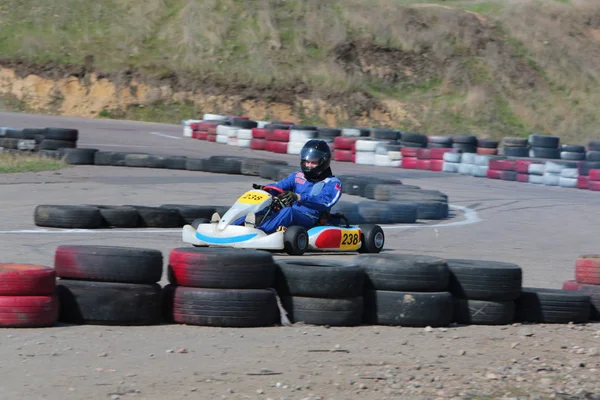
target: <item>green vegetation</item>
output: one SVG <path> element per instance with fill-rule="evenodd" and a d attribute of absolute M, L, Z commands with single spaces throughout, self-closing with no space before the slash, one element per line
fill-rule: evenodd
<path fill-rule="evenodd" d="M 33 70 L 51 72 L 58 69 L 96 71 L 118 80 L 134 74 L 157 84 L 226 95 L 245 94 L 291 103 L 298 97 L 327 99 L 353 110 L 367 111 L 376 102 L 393 99 L 403 102 L 411 120 L 396 121 L 395 127 L 427 132 L 471 132 L 496 137 L 546 132 L 581 142 L 597 135 L 600 117 L 597 111 L 600 97 L 600 3 L 595 0 L 567 1 L 524 0 L 519 2 L 468 0 L 426 1 L 392 0 L 100 0 L 89 2 L 73 0 L 5 0 L 0 3 L 0 64 L 13 65 L 17 61 Z M 192 104 L 167 104 L 164 99 L 149 106 L 103 111 L 101 116 L 176 122 L 187 117 L 197 117 L 201 110 Z M 303 120 L 318 122 L 318 117 L 297 113 Z"/>
<path fill-rule="evenodd" d="M 64 161 L 40 157 L 39 155 L 30 155 L 14 154 L 0 153 L 0 173 L 31 172 L 35 172 L 61 169 L 67 166 L 67 165 Z"/>

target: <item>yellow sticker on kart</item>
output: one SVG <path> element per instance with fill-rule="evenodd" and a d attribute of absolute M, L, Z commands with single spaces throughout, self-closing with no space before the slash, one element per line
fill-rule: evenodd
<path fill-rule="evenodd" d="M 338 247 L 342 250 L 357 250 L 360 246 L 360 237 L 359 230 L 351 230 L 341 230 L 340 246 Z"/>
<path fill-rule="evenodd" d="M 254 192 L 248 192 L 238 198 L 238 202 L 246 204 L 259 204 L 265 200 L 269 197 L 269 195 L 265 193 L 265 194 Z"/>

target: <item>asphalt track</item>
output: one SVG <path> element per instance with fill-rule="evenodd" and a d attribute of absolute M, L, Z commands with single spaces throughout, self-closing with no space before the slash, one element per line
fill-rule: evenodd
<path fill-rule="evenodd" d="M 574 278 L 574 260 L 581 254 L 600 253 L 600 245 L 597 235 L 600 224 L 600 193 L 589 191 L 476 178 L 447 173 L 368 166 L 333 162 L 332 167 L 335 174 L 361 174 L 400 178 L 404 183 L 445 192 L 453 205 L 452 218 L 446 221 L 430 221 L 412 226 L 386 227 L 386 252 L 425 254 L 443 257 L 494 260 L 518 263 L 524 271 L 524 286 L 559 288 L 565 280 Z M 99 244 L 154 248 L 161 250 L 166 257 L 171 249 L 184 246 L 178 230 L 110 230 L 78 232 L 36 227 L 33 222 L 33 211 L 37 204 L 123 204 L 158 205 L 167 203 L 228 205 L 254 182 L 267 182 L 259 177 L 209 174 L 202 172 L 113 167 L 78 166 L 55 172 L 4 174 L 0 178 L 0 262 L 37 263 L 52 265 L 54 250 L 60 244 Z M 80 129 L 79 146 L 104 150 L 145 152 L 161 155 L 182 155 L 202 158 L 214 155 L 245 155 L 285 160 L 292 164 L 297 163 L 297 156 L 268 153 L 190 139 L 182 137 L 182 127 L 178 125 L 46 116 L 0 112 L 0 125 L 19 128 L 67 127 Z M 305 257 L 349 257 L 353 255 L 310 254 Z M 345 195 L 343 200 L 360 201 L 357 197 Z"/>

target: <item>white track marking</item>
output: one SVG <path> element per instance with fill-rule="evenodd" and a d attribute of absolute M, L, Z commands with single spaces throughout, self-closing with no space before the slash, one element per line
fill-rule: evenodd
<path fill-rule="evenodd" d="M 181 140 L 182 138 L 183 137 L 174 136 L 161 133 L 157 132 L 148 132 L 152 135 L 154 135 L 168 138 L 172 139 Z"/>
<path fill-rule="evenodd" d="M 134 228 L 130 229 L 73 229 L 53 230 L 43 229 L 21 230 L 14 230 L 0 231 L 0 234 L 61 234 L 84 233 L 100 234 L 105 233 L 128 233 L 181 233 L 181 229 L 155 229 Z M 449 208 L 460 210 L 464 213 L 464 219 L 460 221 L 452 222 L 444 224 L 424 225 L 420 226 L 410 225 L 382 225 L 382 229 L 410 229 L 433 228 L 439 228 L 468 225 L 483 221 L 474 210 L 467 207 L 449 204 Z"/>

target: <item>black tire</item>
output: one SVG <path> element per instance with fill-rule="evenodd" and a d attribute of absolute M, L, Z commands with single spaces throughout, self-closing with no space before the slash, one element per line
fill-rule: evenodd
<path fill-rule="evenodd" d="M 94 164 L 97 165 L 122 166 L 125 166 L 125 157 L 132 153 L 121 152 L 99 151 L 94 154 Z"/>
<path fill-rule="evenodd" d="M 400 137 L 400 133 L 396 130 L 389 129 L 373 128 L 372 130 L 372 134 L 374 139 L 390 141 L 394 141 L 399 139 Z"/>
<path fill-rule="evenodd" d="M 195 171 L 200 171 L 209 172 L 210 168 L 210 165 L 208 159 L 187 159 L 185 168 L 186 170 Z"/>
<path fill-rule="evenodd" d="M 529 150 L 529 158 L 537 158 L 556 159 L 560 159 L 560 151 L 558 148 L 536 147 L 531 147 Z"/>
<path fill-rule="evenodd" d="M 448 202 L 440 199 L 430 199 L 426 198 L 420 199 L 416 196 L 414 200 L 402 200 L 392 199 L 394 203 L 409 204 L 414 204 L 417 208 L 417 219 L 440 220 L 447 218 L 449 214 L 449 209 Z"/>
<path fill-rule="evenodd" d="M 274 164 L 268 163 L 264 163 L 266 164 L 261 165 L 259 171 L 259 176 L 262 178 L 272 180 L 277 180 L 277 177 L 279 173 L 279 169 L 283 166 L 281 165 Z"/>
<path fill-rule="evenodd" d="M 34 211 L 34 222 L 36 226 L 63 228 L 84 229 L 92 229 L 101 228 L 103 221 L 99 209 L 95 207 L 76 205 L 38 205 Z"/>
<path fill-rule="evenodd" d="M 60 150 L 62 159 L 68 164 L 75 165 L 94 165 L 94 157 L 98 149 L 84 148 L 64 148 Z"/>
<path fill-rule="evenodd" d="M 477 142 L 477 147 L 484 148 L 490 148 L 494 149 L 499 147 L 499 141 L 490 139 L 478 139 Z"/>
<path fill-rule="evenodd" d="M 364 269 L 366 277 L 365 282 L 365 289 L 372 290 L 416 292 L 443 292 L 448 291 L 450 275 L 446 260 L 442 258 L 424 255 L 396 254 L 385 254 L 375 255 L 366 254 L 356 256 L 353 261 L 354 264 Z"/>
<path fill-rule="evenodd" d="M 418 146 L 414 145 L 415 146 L 404 146 L 407 147 L 425 147 L 427 143 L 427 136 L 423 134 L 407 132 L 402 132 L 401 134 L 402 142 L 405 143 L 407 142 L 413 144 L 418 144 Z"/>
<path fill-rule="evenodd" d="M 362 296 L 365 276 L 363 268 L 356 266 L 345 264 L 341 261 L 294 260 L 277 262 L 276 269 L 275 288 L 280 296 L 293 296 L 327 298 L 341 298 Z"/>
<path fill-rule="evenodd" d="M 358 203 L 358 214 L 360 218 L 360 224 L 382 224 L 405 223 L 415 223 L 417 219 L 418 209 L 416 204 L 410 204 L 394 203 L 390 202 L 382 203 L 374 201 L 363 201 Z"/>
<path fill-rule="evenodd" d="M 585 150 L 586 152 L 585 146 L 579 145 L 566 144 L 562 144 L 560 147 L 561 152 L 566 152 L 585 153 Z"/>
<path fill-rule="evenodd" d="M 256 121 L 244 119 L 245 118 L 231 118 L 230 120 L 231 126 L 232 126 L 244 129 L 252 129 L 257 127 L 259 125 Z"/>
<path fill-rule="evenodd" d="M 162 322 L 162 290 L 159 284 L 135 284 L 108 282 L 102 282 L 59 279 L 57 283 L 57 292 L 60 303 L 59 321 L 66 323 L 128 326 L 129 325 L 154 325 Z"/>
<path fill-rule="evenodd" d="M 182 219 L 185 223 L 190 224 L 195 220 L 199 218 L 206 219 L 210 219 L 212 215 L 216 210 L 214 206 L 197 206 L 193 205 L 173 204 L 164 204 L 159 207 L 176 211 L 180 214 Z"/>
<path fill-rule="evenodd" d="M 564 160 L 584 160 L 586 156 L 585 153 L 579 152 L 575 152 L 561 151 L 560 154 L 560 158 Z"/>
<path fill-rule="evenodd" d="M 331 298 L 322 298 L 291 296 L 282 296 L 281 301 L 284 308 L 287 311 L 290 321 L 294 323 L 300 322 L 313 325 L 340 326 L 354 326 L 361 325 L 363 319 L 364 305 L 364 300 L 362 296 L 335 299 Z"/>
<path fill-rule="evenodd" d="M 360 225 L 359 227 L 361 231 L 360 237 L 361 239 L 361 245 L 357 252 L 361 253 L 379 253 L 383 249 L 385 242 L 385 235 L 382 228 L 378 225 L 374 224 L 368 224 L 364 225 Z"/>
<path fill-rule="evenodd" d="M 476 153 L 477 149 L 477 148 L 476 144 L 460 143 L 455 143 L 457 142 L 453 143 L 452 148 L 460 150 L 464 153 Z"/>
<path fill-rule="evenodd" d="M 103 219 L 102 227 L 117 228 L 135 228 L 140 226 L 140 216 L 137 210 L 133 207 L 104 205 L 88 205 L 90 206 L 98 208 Z"/>
<path fill-rule="evenodd" d="M 451 135 L 451 138 L 453 142 L 453 144 L 465 144 L 477 147 L 478 139 L 476 136 L 472 135 L 466 135 L 454 134 L 456 135 Z"/>
<path fill-rule="evenodd" d="M 245 157 L 225 156 L 211 156 L 208 161 L 209 165 L 209 171 L 213 173 L 228 174 L 233 174 L 240 175 L 241 171 L 242 161 Z"/>
<path fill-rule="evenodd" d="M 527 147 L 510 146 L 506 146 L 502 148 L 503 152 L 503 155 L 507 157 L 529 157 L 529 148 Z"/>
<path fill-rule="evenodd" d="M 308 234 L 305 228 L 300 226 L 290 226 L 285 230 L 284 235 L 284 250 L 287 254 L 292 255 L 302 255 L 307 250 L 308 246 Z"/>
<path fill-rule="evenodd" d="M 600 161 L 600 151 L 598 151 L 590 150 L 586 152 L 586 156 L 585 158 L 587 161 L 598 162 Z"/>
<path fill-rule="evenodd" d="M 73 142 L 78 140 L 78 130 L 74 129 L 66 128 L 56 128 L 48 127 L 50 128 L 45 128 L 43 134 L 46 139 L 58 140 L 67 141 L 73 141 Z"/>
<path fill-rule="evenodd" d="M 317 131 L 317 138 L 322 139 L 329 139 L 334 138 L 341 135 L 341 129 L 333 128 L 318 128 Z"/>
<path fill-rule="evenodd" d="M 187 157 L 185 156 L 169 156 L 171 157 L 166 157 L 164 161 L 164 167 L 168 169 L 186 170 Z"/>
<path fill-rule="evenodd" d="M 600 169 L 600 161 L 580 161 L 578 169 L 579 175 L 586 176 L 590 175 L 589 174 L 589 170 L 592 169 Z"/>
<path fill-rule="evenodd" d="M 23 139 L 32 140 L 36 140 L 38 143 L 45 138 L 44 134 L 46 130 L 46 129 L 27 128 L 22 130 L 22 133 Z M 52 139 L 51 137 L 48 139 Z M 40 138 L 38 137 L 43 136 Z M 37 140 L 40 139 L 42 140 Z"/>
<path fill-rule="evenodd" d="M 273 326 L 278 322 L 280 317 L 274 291 L 266 289 L 214 289 L 194 288 L 181 286 L 169 285 L 165 289 L 165 314 L 167 319 L 178 323 L 203 326 L 234 327 L 262 327 Z"/>
<path fill-rule="evenodd" d="M 529 136 L 528 141 L 529 145 L 533 148 L 539 148 L 558 149 L 560 140 L 560 138 L 555 136 L 533 134 Z"/>
<path fill-rule="evenodd" d="M 455 259 L 448 259 L 447 263 L 450 270 L 450 291 L 455 297 L 482 300 L 487 300 L 491 301 L 496 300 L 502 301 L 515 300 L 521 295 L 522 275 L 522 269 L 516 264 L 492 261 Z"/>
<path fill-rule="evenodd" d="M 523 287 L 521 295 L 516 302 L 516 309 L 515 320 L 519 322 L 546 323 L 558 323 L 565 324 L 570 322 L 577 323 L 584 323 L 588 322 L 591 312 L 591 307 L 589 295 L 581 292 L 570 291 L 558 289 L 535 288 Z"/>
<path fill-rule="evenodd" d="M 178 210 L 158 207 L 154 207 L 134 205 L 126 205 L 126 207 L 130 207 L 136 209 L 140 217 L 140 227 L 170 228 L 181 227 L 185 224 Z"/>
<path fill-rule="evenodd" d="M 114 246 L 86 245 L 61 245 L 55 250 L 54 265 L 58 277 L 81 280 L 109 281 L 113 282 L 139 284 L 150 284 L 158 282 L 161 278 L 163 269 L 163 260 L 162 253 L 158 250 L 151 249 Z"/>
<path fill-rule="evenodd" d="M 57 150 L 61 148 L 75 148 L 76 146 L 76 142 L 70 141 L 60 140 L 46 139 L 46 138 L 40 142 L 39 147 L 40 150 Z"/>
<path fill-rule="evenodd" d="M 369 324 L 421 327 L 429 326 L 436 327 L 447 326 L 452 322 L 453 314 L 453 296 L 448 292 L 428 292 L 430 293 L 371 290 L 366 290 L 364 298 L 364 321 Z"/>
<path fill-rule="evenodd" d="M 524 138 L 510 137 L 505 137 L 502 139 L 502 143 L 503 147 L 528 147 L 528 139 Z"/>
<path fill-rule="evenodd" d="M 219 289 L 264 289 L 272 287 L 275 277 L 276 266 L 270 253 L 264 251 L 247 249 L 213 248 L 189 248 L 184 247 L 171 250 L 169 255 L 168 276 L 169 283 L 190 287 L 197 287 Z"/>
<path fill-rule="evenodd" d="M 251 176 L 260 176 L 260 169 L 263 164 L 280 165 L 287 165 L 287 161 L 270 160 L 266 159 L 254 158 L 243 159 L 241 165 L 241 174 Z"/>
<path fill-rule="evenodd" d="M 125 166 L 130 167 L 153 168 L 165 168 L 165 158 L 161 156 L 141 154 L 129 154 L 125 156 L 124 161 Z"/>
<path fill-rule="evenodd" d="M 448 136 L 428 136 L 428 145 L 433 144 L 438 144 L 443 146 L 443 148 L 451 148 L 452 146 L 452 138 Z"/>
<path fill-rule="evenodd" d="M 488 301 L 454 298 L 454 314 L 453 322 L 461 324 L 488 325 L 502 325 L 511 324 L 514 320 L 516 304 L 514 300 L 508 301 Z"/>

